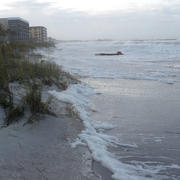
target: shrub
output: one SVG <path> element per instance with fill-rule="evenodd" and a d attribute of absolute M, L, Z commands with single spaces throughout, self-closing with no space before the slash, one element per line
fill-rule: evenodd
<path fill-rule="evenodd" d="M 24 105 L 28 105 L 30 109 L 33 116 L 39 114 L 37 113 L 43 114 L 47 113 L 48 114 L 55 115 L 49 111 L 49 105 L 51 101 L 50 97 L 46 103 L 42 102 L 42 89 L 43 85 L 49 85 L 47 86 L 55 85 L 62 90 L 66 89 L 71 82 L 78 82 L 75 78 L 68 73 L 62 71 L 61 67 L 52 62 L 48 62 L 44 60 L 42 60 L 42 56 L 38 54 L 33 54 L 31 50 L 37 47 L 51 47 L 54 45 L 50 43 L 25 43 L 27 44 L 21 43 L 13 43 L 8 45 L 0 44 L 0 105 L 4 107 L 7 115 L 7 119 L 6 124 L 8 125 L 17 119 L 23 114 L 24 110 Z M 13 95 L 9 88 L 9 83 L 16 81 L 24 85 L 27 89 L 27 93 L 23 99 L 25 104 L 22 105 L 13 105 Z M 26 52 L 30 52 L 29 54 Z"/>
<path fill-rule="evenodd" d="M 5 58 L 4 60 L 1 50 L 0 52 L 0 88 L 3 89 L 8 89 L 8 84 L 9 78 L 8 77 L 7 68 L 5 62 Z"/>
<path fill-rule="evenodd" d="M 25 102 L 29 105 L 30 109 L 33 114 L 36 113 L 44 112 L 44 104 L 42 102 L 41 87 L 38 83 L 34 82 L 31 84 L 29 84 L 29 88 L 27 93 L 25 97 Z"/>
<path fill-rule="evenodd" d="M 0 104 L 5 108 L 10 106 L 11 104 L 10 100 L 7 95 L 8 94 L 0 93 Z"/>
<path fill-rule="evenodd" d="M 25 97 L 24 97 L 26 105 L 27 104 L 28 104 L 33 115 L 34 114 L 38 113 L 47 114 L 52 114 L 49 110 L 49 104 L 51 103 L 52 97 L 49 98 L 46 103 L 42 102 L 42 85 L 37 82 L 33 81 L 30 85 L 29 83 L 29 90 L 28 88 L 27 93 Z"/>

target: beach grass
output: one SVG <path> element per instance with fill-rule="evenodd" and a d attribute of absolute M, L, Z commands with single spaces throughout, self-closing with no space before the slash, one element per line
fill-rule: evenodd
<path fill-rule="evenodd" d="M 42 102 L 42 90 L 44 86 L 50 86 L 54 85 L 61 90 L 65 90 L 71 82 L 78 82 L 73 76 L 68 73 L 63 71 L 61 67 L 52 62 L 47 61 L 42 59 L 41 55 L 33 53 L 33 50 L 39 47 L 43 47 L 48 48 L 54 45 L 44 43 L 38 44 L 32 43 L 28 44 L 18 43 L 14 43 L 12 44 L 4 45 L 0 45 L 0 105 L 6 110 L 6 125 L 10 124 L 16 120 L 24 113 L 24 107 L 28 106 L 32 114 L 42 113 L 43 114 L 47 113 L 51 114 L 48 108 L 50 101 L 49 99 L 46 103 Z M 13 100 L 14 98 L 9 85 L 11 83 L 17 83 L 22 84 L 26 91 L 25 97 L 22 97 L 23 104 L 14 104 Z"/>

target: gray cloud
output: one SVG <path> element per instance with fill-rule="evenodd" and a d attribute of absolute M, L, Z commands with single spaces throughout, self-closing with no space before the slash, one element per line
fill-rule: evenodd
<path fill-rule="evenodd" d="M 20 8 L 18 7 L 22 8 L 20 7 L 24 8 L 39 9 L 39 8 L 51 6 L 51 3 L 47 2 L 41 3 L 43 2 L 39 2 L 33 1 L 25 0 L 23 1 L 18 1 L 11 3 L 9 3 L 10 8 L 11 7 L 13 7 L 18 8 L 16 7 Z"/>
<path fill-rule="evenodd" d="M 139 38 L 137 39 L 148 38 L 173 38 L 180 37 L 180 25 L 179 21 L 180 17 L 180 6 L 175 5 L 169 6 L 163 6 L 149 10 L 144 10 L 131 12 L 127 13 L 118 11 L 114 12 L 108 12 L 103 14 L 95 15 L 90 14 L 83 12 L 74 11 L 70 9 L 64 9 L 56 8 L 54 4 L 50 3 L 41 3 L 33 1 L 27 0 L 25 1 L 21 1 L 14 3 L 8 4 L 13 9 L 10 11 L 1 11 L 0 15 L 4 17 L 7 16 L 20 16 L 28 20 L 31 25 L 43 25 L 47 27 L 49 35 L 59 39 L 92 39 L 103 38 L 124 39 Z M 179 5 L 177 1 L 176 4 Z"/>

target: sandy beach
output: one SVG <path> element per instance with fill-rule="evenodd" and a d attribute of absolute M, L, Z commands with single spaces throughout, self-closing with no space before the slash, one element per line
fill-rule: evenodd
<path fill-rule="evenodd" d="M 179 81 L 180 73 L 178 68 L 179 64 L 179 40 L 132 41 L 106 41 L 102 42 L 90 41 L 58 43 L 58 49 L 52 55 L 56 63 L 61 65 L 68 71 L 78 76 L 81 80 L 89 85 L 72 87 L 67 92 L 60 95 L 56 92 L 54 95 L 64 100 L 73 104 L 75 108 L 79 113 L 85 127 L 78 136 L 80 145 L 86 145 L 90 150 L 94 162 L 94 167 L 101 164 L 104 167 L 100 174 L 104 174 L 104 178 L 110 177 L 117 180 L 125 179 L 132 180 L 143 180 L 147 179 L 158 180 L 175 180 L 179 179 L 180 160 L 179 159 L 179 107 L 180 105 L 179 100 L 180 88 Z M 117 49 L 121 49 L 125 55 L 120 57 L 101 57 L 97 58 L 93 53 L 100 52 L 106 52 L 107 50 L 113 52 Z M 107 168 L 111 173 L 105 174 Z"/>
<path fill-rule="evenodd" d="M 0 141 L 1 145 L 0 152 L 1 158 L 0 175 L 0 179 L 58 179 L 60 176 L 63 179 L 71 179 L 74 177 L 82 176 L 77 173 L 77 169 L 81 170 L 76 167 L 80 167 L 82 161 L 79 154 L 78 150 L 72 150 L 68 141 L 79 131 L 75 128 L 71 128 L 69 132 L 69 128 L 72 124 L 76 125 L 79 123 L 70 118 L 65 117 L 57 118 L 49 116 L 44 116 L 40 122 L 36 124 L 28 125 L 23 126 L 24 122 L 21 122 L 17 124 L 14 124 L 6 128 L 1 129 L 0 134 Z"/>
<path fill-rule="evenodd" d="M 180 22 L 180 0 L 114 0 L 108 1 L 98 0 L 1 0 L 0 13 L 0 180 L 180 180 Z"/>
<path fill-rule="evenodd" d="M 75 101 L 87 101 L 82 97 L 76 97 L 74 103 L 70 101 L 74 95 L 74 90 L 68 94 L 69 90 L 74 89 L 71 87 L 77 87 L 79 92 L 83 91 L 83 86 L 80 81 L 76 79 L 76 77 L 64 71 L 57 65 L 52 63 L 48 57 L 42 56 L 47 59 L 47 63 L 36 58 L 36 63 L 33 62 L 34 57 L 32 54 L 32 61 L 21 60 L 16 64 L 20 64 L 23 62 L 33 69 L 39 67 L 39 73 L 44 77 L 39 77 L 38 73 L 33 80 L 31 74 L 26 81 L 19 82 L 18 80 L 10 82 L 8 82 L 8 89 L 11 95 L 7 96 L 7 92 L 2 90 L 0 109 L 0 141 L 1 145 L 0 152 L 0 179 L 5 180 L 22 179 L 37 180 L 41 179 L 64 180 L 69 179 L 86 180 L 111 179 L 111 172 L 106 169 L 98 163 L 95 162 L 91 154 L 92 152 L 90 148 L 85 143 L 85 141 L 79 144 L 79 135 L 86 129 L 82 119 L 79 115 L 80 112 L 74 106 Z M 46 49 L 39 49 L 38 53 L 43 54 Z M 63 95 L 67 94 L 70 98 L 63 99 Z M 8 101 L 7 97 L 11 97 L 12 101 Z M 29 75 L 26 69 L 26 75 Z M 42 58 L 41 54 L 38 58 Z M 62 94 L 62 98 L 58 96 Z M 8 120 L 12 117 L 12 121 Z M 19 111 L 19 106 L 22 111 Z M 96 132 L 93 126 L 92 129 Z M 48 75 L 45 73 L 50 72 Z M 40 73 L 44 72 L 44 75 Z M 23 71 L 24 66 L 22 66 Z"/>
<path fill-rule="evenodd" d="M 137 166 L 136 171 L 140 173 L 139 177 L 144 176 L 147 178 L 165 175 L 171 179 L 176 179 L 180 176 L 178 168 L 180 166 L 179 151 L 179 126 L 178 121 L 179 113 L 178 109 L 179 105 L 177 98 L 180 89 L 178 84 L 172 85 L 150 81 L 118 80 L 114 80 L 82 79 L 100 92 L 102 92 L 92 96 L 93 108 L 97 110 L 92 113 L 92 119 L 98 122 L 112 124 L 116 126 L 114 129 L 105 131 L 107 135 L 117 135 L 121 144 L 114 147 L 109 147 L 109 151 L 113 153 L 124 165 L 128 164 L 134 166 L 140 165 L 146 169 L 139 171 Z M 77 146 L 73 149 L 72 144 L 84 128 L 81 120 L 71 116 L 67 109 L 68 104 L 61 102 L 55 98 L 51 104 L 51 108 L 57 115 L 57 117 L 47 115 L 43 115 L 37 123 L 24 125 L 23 120 L 6 128 L 2 128 L 0 132 L 0 143 L 4 145 L 0 149 L 1 161 L 0 172 L 2 180 L 10 179 L 50 179 L 55 180 L 59 179 L 96 180 L 100 179 L 107 180 L 111 179 L 112 173 L 97 161 L 93 159 L 91 153 L 87 147 L 83 146 Z M 146 168 L 151 170 L 148 175 Z M 129 145 L 137 145 L 133 147 Z"/>
<path fill-rule="evenodd" d="M 0 150 L 1 160 L 0 172 L 2 179 L 55 179 L 108 180 L 112 179 L 119 180 L 123 179 L 128 180 L 177 180 L 180 176 L 179 171 L 180 167 L 179 150 L 179 134 L 180 130 L 179 121 L 179 109 L 180 105 L 179 100 L 180 89 L 179 78 L 179 70 L 176 68 L 178 63 L 177 56 L 174 61 L 170 62 L 168 56 L 165 60 L 161 55 L 161 51 L 172 45 L 167 42 L 162 42 L 161 46 L 155 54 L 148 55 L 149 43 L 142 42 L 140 47 L 136 42 L 123 42 L 110 41 L 108 47 L 112 46 L 112 51 L 120 44 L 129 54 L 119 57 L 98 58 L 91 52 L 95 52 L 99 49 L 106 49 L 107 42 L 71 42 L 59 43 L 57 47 L 44 56 L 48 61 L 56 63 L 69 73 L 64 72 L 60 73 L 61 86 L 60 89 L 55 86 L 44 86 L 42 93 L 43 97 L 43 102 L 47 102 L 47 94 L 54 97 L 49 109 L 57 116 L 44 115 L 40 116 L 40 120 L 36 121 L 32 124 L 25 123 L 29 119 L 27 111 L 21 121 L 17 123 L 12 123 L 9 127 L 1 128 L 0 144 L 4 144 Z M 16 92 L 18 95 L 13 94 L 16 100 L 21 93 L 17 88 Z M 151 41 L 151 44 L 156 50 L 157 44 Z M 129 50 L 134 46 L 134 52 Z M 73 77 L 79 77 L 80 81 L 75 78 Z M 143 52 L 141 47 L 144 47 Z"/>
<path fill-rule="evenodd" d="M 67 114 L 66 108 L 67 104 L 54 100 L 53 105 L 54 112 L 56 112 L 58 116 L 56 117 L 45 115 L 42 116 L 40 121 L 36 123 L 24 125 L 24 121 L 23 120 L 8 127 L 0 129 L 0 145 L 1 143 L 0 154 L 1 157 L 0 162 L 0 179 L 3 180 L 19 180 L 24 179 L 31 180 L 48 179 L 55 180 L 59 179 L 64 180 L 68 179 L 71 180 L 80 179 L 84 180 L 97 179 L 97 176 L 93 172 L 91 168 L 92 159 L 89 155 L 88 150 L 84 147 L 71 148 L 71 144 L 75 139 L 82 129 L 82 123 L 78 120 L 71 117 Z"/>

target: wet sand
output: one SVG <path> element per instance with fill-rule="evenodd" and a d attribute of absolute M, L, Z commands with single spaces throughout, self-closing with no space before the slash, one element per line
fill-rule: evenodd
<path fill-rule="evenodd" d="M 102 93 L 93 97 L 92 101 L 97 112 L 94 112 L 92 118 L 98 121 L 107 122 L 116 126 L 116 128 L 106 133 L 117 136 L 122 144 L 134 144 L 138 146 L 134 148 L 120 146 L 116 148 L 110 148 L 110 151 L 114 153 L 121 162 L 134 165 L 141 165 L 142 167 L 160 170 L 157 175 L 166 175 L 165 179 L 179 179 L 180 177 L 180 123 L 180 114 L 179 110 L 180 104 L 180 84 L 167 84 L 159 82 L 138 80 L 125 80 L 93 79 L 86 79 L 85 81 Z M 146 174 L 143 176 L 151 177 L 151 175 Z M 143 174 L 143 170 L 139 173 Z"/>

